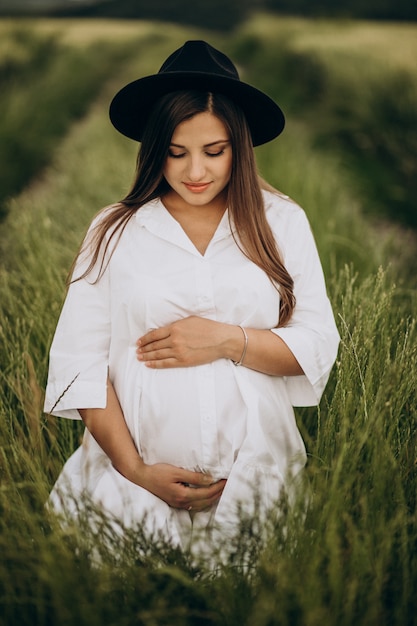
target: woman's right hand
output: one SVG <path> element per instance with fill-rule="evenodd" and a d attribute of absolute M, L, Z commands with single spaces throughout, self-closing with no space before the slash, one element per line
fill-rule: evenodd
<path fill-rule="evenodd" d="M 210 507 L 221 497 L 226 481 L 225 479 L 214 482 L 211 476 L 203 473 L 185 470 L 169 464 L 159 463 L 152 465 L 142 465 L 140 485 L 167 503 L 170 507 L 192 511 L 201 511 Z"/>
<path fill-rule="evenodd" d="M 169 464 L 159 463 L 152 465 L 145 464 L 143 460 L 139 455 L 128 428 L 112 383 L 108 379 L 107 394 L 107 404 L 105 409 L 79 409 L 80 414 L 87 428 L 111 461 L 114 468 L 127 479 L 151 492 L 172 507 L 186 510 L 201 511 L 212 506 L 220 497 L 223 491 L 226 481 L 222 480 L 215 482 L 209 475 L 199 472 L 189 471 Z"/>

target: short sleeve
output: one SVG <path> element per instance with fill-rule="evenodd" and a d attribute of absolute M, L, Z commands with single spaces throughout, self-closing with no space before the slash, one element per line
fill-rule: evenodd
<path fill-rule="evenodd" d="M 80 419 L 78 408 L 105 408 L 107 400 L 107 381 L 111 324 L 110 317 L 109 290 L 109 272 L 106 268 L 97 281 L 98 271 L 94 270 L 87 277 L 75 280 L 70 284 L 57 326 L 50 350 L 49 369 L 44 408 L 45 412 L 72 419 Z M 88 254 L 84 254 L 78 259 L 73 275 L 73 279 L 81 276 L 88 264 Z"/>
<path fill-rule="evenodd" d="M 295 309 L 288 325 L 284 327 L 270 329 L 286 343 L 303 369 L 304 375 L 285 378 L 290 401 L 294 406 L 313 406 L 319 403 L 337 354 L 339 342 L 339 336 L 330 302 L 327 295 L 324 277 L 316 246 L 307 217 L 302 209 L 296 207 L 285 237 L 285 242 L 279 243 L 284 253 L 285 266 L 294 280 Z"/>

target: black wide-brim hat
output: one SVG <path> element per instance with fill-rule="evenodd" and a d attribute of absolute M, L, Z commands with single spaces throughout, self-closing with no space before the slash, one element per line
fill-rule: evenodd
<path fill-rule="evenodd" d="M 233 101 L 243 110 L 251 133 L 253 145 L 257 146 L 272 140 L 282 132 L 285 124 L 284 114 L 280 108 L 269 96 L 252 86 L 240 80 L 237 69 L 228 57 L 204 41 L 187 41 L 182 47 L 172 53 L 164 63 L 157 74 L 141 78 L 126 85 L 114 97 L 110 106 L 110 119 L 115 128 L 124 135 L 137 141 L 141 141 L 144 129 L 155 102 L 166 93 L 182 90 L 197 90 L 223 94 Z"/>

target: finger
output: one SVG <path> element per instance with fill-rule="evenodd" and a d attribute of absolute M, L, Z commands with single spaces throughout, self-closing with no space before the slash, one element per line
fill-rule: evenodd
<path fill-rule="evenodd" d="M 189 500 L 190 504 L 198 505 L 202 503 L 210 503 L 218 499 L 222 493 L 224 489 L 226 482 L 225 480 L 222 480 L 209 487 L 189 488 L 192 490 L 187 493 L 187 503 Z"/>
<path fill-rule="evenodd" d="M 181 482 L 186 485 L 191 485 L 194 487 L 211 487 L 212 485 L 217 483 L 210 474 L 202 472 L 197 472 L 190 470 L 182 469 L 178 469 L 177 480 Z"/>
<path fill-rule="evenodd" d="M 172 357 L 172 349 L 170 346 L 166 345 L 166 341 L 160 341 L 150 344 L 143 348 L 137 348 L 137 356 L 139 360 L 159 360 L 163 358 L 168 358 Z"/>
<path fill-rule="evenodd" d="M 146 332 L 143 336 L 138 339 L 136 343 L 138 347 L 144 347 L 144 346 L 154 342 L 168 337 L 169 333 L 166 327 L 156 329 L 152 329 Z"/>
<path fill-rule="evenodd" d="M 154 369 L 159 369 L 178 368 L 179 366 L 178 361 L 173 358 L 166 358 L 164 359 L 160 359 L 150 360 L 140 359 L 147 368 Z"/>
<path fill-rule="evenodd" d="M 201 511 L 210 507 L 218 501 L 222 494 L 226 481 L 227 480 L 221 480 L 208 487 L 192 487 L 182 484 L 182 489 L 185 490 L 177 494 L 175 507 L 178 508 L 190 511 Z"/>
<path fill-rule="evenodd" d="M 219 498 L 223 491 L 227 481 L 225 480 L 221 480 L 214 484 L 210 487 L 208 489 L 208 494 L 207 496 L 209 500 L 215 500 Z"/>
<path fill-rule="evenodd" d="M 167 350 L 173 351 L 173 346 L 171 336 L 170 336 L 157 340 L 153 341 L 149 343 L 144 346 L 137 346 L 137 354 L 144 354 L 148 355 L 153 352 L 159 352 L 162 350 L 168 351 Z"/>
<path fill-rule="evenodd" d="M 184 486 L 192 491 L 187 491 L 186 498 L 196 502 L 200 500 L 209 499 L 217 494 L 222 492 L 224 488 L 226 481 L 219 481 L 208 487 L 188 486 Z"/>
<path fill-rule="evenodd" d="M 187 505 L 185 507 L 187 510 L 200 511 L 204 510 L 213 506 L 220 498 L 223 492 L 224 485 L 222 488 L 211 494 L 213 495 L 202 498 L 191 498 L 187 501 Z M 200 491 L 199 489 L 195 490 L 196 492 Z"/>

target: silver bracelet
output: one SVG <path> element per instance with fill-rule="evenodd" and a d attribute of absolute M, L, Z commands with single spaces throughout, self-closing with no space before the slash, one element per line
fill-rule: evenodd
<path fill-rule="evenodd" d="M 243 351 L 239 361 L 233 361 L 234 365 L 236 366 L 240 366 L 243 364 L 244 358 L 245 358 L 248 345 L 248 336 L 244 328 L 240 325 L 238 325 L 241 329 L 244 335 L 244 342 L 245 340 Z"/>

